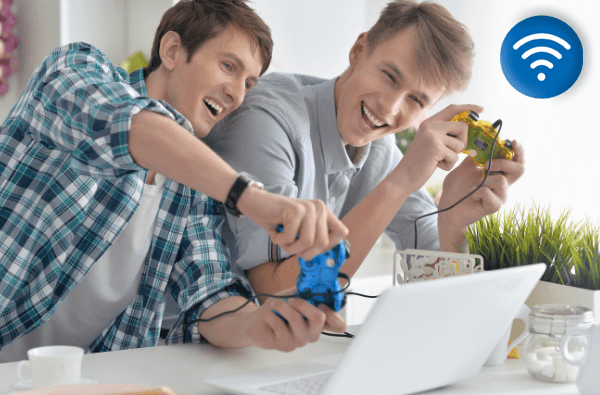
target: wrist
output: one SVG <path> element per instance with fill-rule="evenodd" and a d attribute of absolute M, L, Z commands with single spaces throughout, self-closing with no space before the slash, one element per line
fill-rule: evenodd
<path fill-rule="evenodd" d="M 240 217 L 244 211 L 243 207 L 252 201 L 250 200 L 252 194 L 252 190 L 263 190 L 263 185 L 250 175 L 244 172 L 239 172 L 236 180 L 230 189 L 224 204 L 227 211 L 231 214 L 237 217 Z"/>
<path fill-rule="evenodd" d="M 396 184 L 406 191 L 409 195 L 422 188 L 429 179 L 432 173 L 425 171 L 420 167 L 418 162 L 410 161 L 403 158 L 393 171 L 387 176 Z"/>
<path fill-rule="evenodd" d="M 438 233 L 440 245 L 440 251 L 451 252 L 468 253 L 468 244 L 466 239 L 467 227 L 458 227 L 450 225 L 454 222 L 444 220 L 445 219 L 441 212 L 438 216 Z"/>
<path fill-rule="evenodd" d="M 258 185 L 252 184 L 245 188 L 243 192 L 240 196 L 237 203 L 237 207 L 243 216 L 253 217 L 252 213 L 256 204 L 263 204 L 261 203 L 264 199 L 264 193 L 269 193 L 264 190 Z"/>

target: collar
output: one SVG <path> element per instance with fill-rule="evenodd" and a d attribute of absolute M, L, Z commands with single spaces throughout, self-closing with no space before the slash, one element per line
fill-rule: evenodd
<path fill-rule="evenodd" d="M 323 83 L 317 87 L 317 96 L 316 107 L 318 123 L 318 129 L 320 137 L 324 163 L 327 174 L 331 174 L 350 171 L 354 173 L 358 172 L 365 162 L 370 148 L 370 143 L 363 147 L 351 147 L 347 150 L 344 144 L 337 126 L 336 110 L 335 105 L 334 90 L 337 77 Z"/>
<path fill-rule="evenodd" d="M 145 74 L 143 68 L 136 70 L 131 73 L 127 75 L 128 84 L 133 88 L 143 97 L 148 97 L 144 78 Z"/>

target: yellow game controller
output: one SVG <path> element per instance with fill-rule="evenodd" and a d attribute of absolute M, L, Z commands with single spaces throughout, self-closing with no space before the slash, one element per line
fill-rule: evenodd
<path fill-rule="evenodd" d="M 470 156 L 477 166 L 483 167 L 485 162 L 489 160 L 491 148 L 497 133 L 500 133 L 496 129 L 502 123 L 500 119 L 493 124 L 482 120 L 478 120 L 479 117 L 477 113 L 467 110 L 455 116 L 451 121 L 462 121 L 467 123 L 469 129 L 468 136 L 468 142 L 466 148 L 461 152 Z M 513 154 L 512 144 L 511 140 L 501 140 L 499 135 L 494 147 L 492 159 L 503 159 L 512 160 Z"/>

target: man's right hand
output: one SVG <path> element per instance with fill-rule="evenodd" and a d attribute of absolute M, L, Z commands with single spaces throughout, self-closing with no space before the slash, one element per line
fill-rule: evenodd
<path fill-rule="evenodd" d="M 406 153 L 397 168 L 402 176 L 402 181 L 411 192 L 418 190 L 428 181 L 437 167 L 447 171 L 451 170 L 459 159 L 458 155 L 466 146 L 468 139 L 468 125 L 464 122 L 452 122 L 452 118 L 463 111 L 470 110 L 479 113 L 483 112 L 483 107 L 470 104 L 465 105 L 451 105 L 421 123 L 415 137 Z"/>
<path fill-rule="evenodd" d="M 346 329 L 346 325 L 342 318 L 330 308 L 324 305 L 316 307 L 304 299 L 296 298 L 283 299 L 269 298 L 253 313 L 253 317 L 245 331 L 247 338 L 252 344 L 265 349 L 275 349 L 280 351 L 289 352 L 318 340 L 322 331 L 326 330 L 342 334 Z M 293 288 L 277 293 L 281 295 L 290 295 L 295 293 L 297 289 Z M 279 317 L 274 311 L 280 314 Z"/>
<path fill-rule="evenodd" d="M 247 216 L 268 232 L 273 242 L 286 250 L 289 254 L 298 255 L 307 261 L 315 256 L 334 247 L 348 235 L 348 229 L 321 200 L 306 200 L 287 197 L 268 192 L 260 189 L 251 187 L 245 189 L 240 198 L 237 206 L 242 213 Z M 277 225 L 284 225 L 281 233 L 276 230 Z"/>

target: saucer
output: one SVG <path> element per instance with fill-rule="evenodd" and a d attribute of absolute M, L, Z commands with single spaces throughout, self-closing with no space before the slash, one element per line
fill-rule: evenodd
<path fill-rule="evenodd" d="M 31 383 L 17 382 L 10 386 L 11 391 L 12 390 L 17 391 L 21 391 L 32 390 L 33 388 Z M 89 379 L 81 378 L 77 385 L 86 384 L 97 384 L 97 381 Z"/>
<path fill-rule="evenodd" d="M 12 392 L 9 394 L 18 395 L 53 395 L 57 394 L 72 395 L 106 395 L 122 393 L 141 393 L 145 390 L 145 393 L 157 393 L 177 395 L 187 395 L 187 394 L 164 387 L 151 387 L 135 384 L 89 384 L 90 380 L 82 380 L 82 384 L 65 385 L 50 387 L 44 387 L 39 389 L 22 392 Z M 89 383 L 84 385 L 84 381 Z"/>

